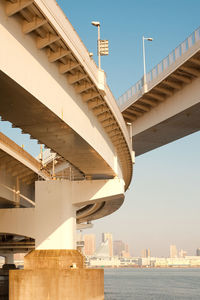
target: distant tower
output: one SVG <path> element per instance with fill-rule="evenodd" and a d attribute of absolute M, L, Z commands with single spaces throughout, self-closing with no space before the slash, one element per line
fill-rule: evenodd
<path fill-rule="evenodd" d="M 200 248 L 197 248 L 196 252 L 196 256 L 200 256 Z"/>
<path fill-rule="evenodd" d="M 86 256 L 90 256 L 94 255 L 96 248 L 96 238 L 94 234 L 85 234 L 84 237 L 84 253 Z"/>
<path fill-rule="evenodd" d="M 150 249 L 149 248 L 147 249 L 143 249 L 141 253 L 141 257 L 145 258 L 150 257 Z"/>
<path fill-rule="evenodd" d="M 108 239 L 109 252 L 109 256 L 112 257 L 113 255 L 113 243 L 112 234 L 110 233 L 102 233 L 102 242 L 103 242 L 105 243 Z"/>
<path fill-rule="evenodd" d="M 177 250 L 176 245 L 170 245 L 170 258 L 177 258 Z"/>

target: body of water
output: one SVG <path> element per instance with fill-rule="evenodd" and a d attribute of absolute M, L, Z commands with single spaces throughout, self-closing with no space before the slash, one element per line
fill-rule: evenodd
<path fill-rule="evenodd" d="M 200 269 L 132 269 L 128 268 L 126 269 L 105 269 L 104 282 L 105 280 L 105 300 L 175 300 L 200 300 Z"/>

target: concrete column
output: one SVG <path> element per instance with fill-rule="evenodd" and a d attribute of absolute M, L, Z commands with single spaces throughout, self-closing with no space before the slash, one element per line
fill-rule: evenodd
<path fill-rule="evenodd" d="M 73 204 L 73 196 L 72 182 L 65 180 L 51 180 L 49 181 L 40 181 L 36 182 L 36 190 L 35 199 L 36 203 L 35 212 L 35 226 L 36 248 L 37 250 L 60 249 L 76 249 L 76 210 Z"/>
<path fill-rule="evenodd" d="M 12 265 L 10 264 L 14 264 L 14 254 L 12 253 L 8 253 L 10 254 L 6 254 L 5 257 L 5 264 Z"/>

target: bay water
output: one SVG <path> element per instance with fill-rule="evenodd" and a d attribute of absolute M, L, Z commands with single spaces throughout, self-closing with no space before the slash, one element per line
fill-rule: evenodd
<path fill-rule="evenodd" d="M 200 300 L 200 269 L 184 268 L 186 269 L 176 268 L 165 269 L 137 268 L 125 268 L 121 269 L 105 269 L 104 276 L 105 296 L 105 300 Z"/>

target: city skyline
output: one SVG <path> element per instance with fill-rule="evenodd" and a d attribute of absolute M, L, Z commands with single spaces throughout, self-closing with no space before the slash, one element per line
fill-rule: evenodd
<path fill-rule="evenodd" d="M 193 254 L 195 249 L 199 247 L 200 236 L 197 229 L 200 225 L 199 215 L 200 205 L 200 191 L 199 187 L 200 169 L 199 151 L 200 147 L 200 133 L 199 132 L 145 154 L 136 158 L 131 186 L 127 192 L 123 206 L 114 214 L 94 222 L 94 230 L 96 234 L 103 232 L 113 232 L 114 239 L 127 241 L 131 248 L 137 255 L 148 246 L 153 253 L 166 256 L 169 251 L 167 247 L 171 244 L 176 244 L 178 249 L 185 249 L 189 254 Z M 192 32 L 199 26 L 199 16 L 200 2 L 196 0 L 188 1 L 175 1 L 169 0 L 165 5 L 158 0 L 134 2 L 129 0 L 122 3 L 115 3 L 115 8 L 113 12 L 113 1 L 108 2 L 103 0 L 100 6 L 94 1 L 88 1 L 81 3 L 78 11 L 75 3 L 58 2 L 90 52 L 94 52 L 94 58 L 97 62 L 96 47 L 97 32 L 91 25 L 91 20 L 100 20 L 102 38 L 109 39 L 110 55 L 102 58 L 102 67 L 107 74 L 107 81 L 116 98 L 122 94 L 143 76 L 142 41 L 142 35 L 154 37 L 153 42 L 146 44 L 146 60 L 147 72 L 167 55 Z M 19 129 L 12 129 L 8 123 L 0 122 L 1 131 L 10 137 L 20 145 L 24 144 L 25 150 L 36 156 L 41 151 L 36 141 L 30 140 L 27 135 L 21 135 Z M 191 14 L 191 6 L 195 7 Z M 90 229 L 83 233 L 91 233 Z"/>
<path fill-rule="evenodd" d="M 129 252 L 129 247 L 131 246 L 122 239 L 116 240 L 113 238 L 113 234 L 110 232 L 102 232 L 98 238 L 95 233 L 85 234 L 83 235 L 83 239 L 86 244 L 84 245 L 84 254 L 90 256 L 95 256 L 96 251 L 95 253 L 94 248 L 98 253 L 98 250 L 101 246 L 107 242 L 108 250 L 108 256 L 112 257 L 113 256 L 118 256 L 127 257 L 126 253 L 130 253 L 130 257 L 138 257 L 145 258 L 158 256 L 157 257 L 179 258 L 183 258 L 188 255 L 187 251 L 181 248 L 177 247 L 177 245 L 175 244 L 169 244 L 168 247 L 168 255 L 165 256 L 161 255 L 154 255 L 151 250 L 150 248 L 144 248 L 140 250 L 140 254 L 139 255 L 135 255 L 134 251 L 134 247 L 132 247 L 133 249 L 132 253 Z M 191 254 L 189 255 L 196 256 L 200 256 L 200 248 L 195 248 Z M 85 245 L 86 247 L 87 249 L 92 247 L 92 254 L 86 254 L 85 250 Z M 124 251 L 126 255 L 121 255 L 123 254 Z"/>

